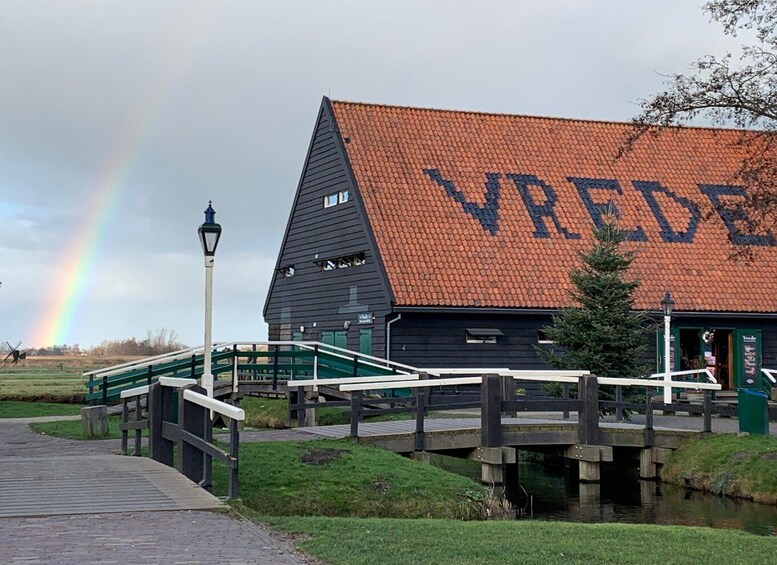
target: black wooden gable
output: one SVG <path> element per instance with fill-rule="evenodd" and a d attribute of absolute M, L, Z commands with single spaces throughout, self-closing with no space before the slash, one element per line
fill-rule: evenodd
<path fill-rule="evenodd" d="M 380 353 L 383 336 L 383 316 L 390 311 L 391 294 L 347 159 L 328 100 L 323 100 L 281 247 L 264 309 L 264 318 L 270 326 L 271 338 L 288 339 L 304 327 L 303 340 L 320 339 L 321 331 L 346 329 L 346 322 L 356 328 L 360 319 L 363 327 L 367 314 L 375 315 L 374 332 L 375 353 Z M 349 347 L 358 347 L 358 333 L 348 336 Z"/>

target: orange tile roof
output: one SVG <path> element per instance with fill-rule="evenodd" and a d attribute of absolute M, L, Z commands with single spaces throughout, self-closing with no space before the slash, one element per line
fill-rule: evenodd
<path fill-rule="evenodd" d="M 694 212 L 701 216 L 712 212 L 712 202 L 699 185 L 726 185 L 737 167 L 739 131 L 702 128 L 674 128 L 656 137 L 647 135 L 624 158 L 614 159 L 625 137 L 633 130 L 629 124 L 397 107 L 333 101 L 332 106 L 353 173 L 398 306 L 554 308 L 572 305 L 568 272 L 592 243 L 592 210 L 612 199 L 619 209 L 623 229 L 642 229 L 642 237 L 623 245 L 637 254 L 629 275 L 641 281 L 635 300 L 637 309 L 657 309 L 665 290 L 670 290 L 679 311 L 777 312 L 777 246 L 757 246 L 756 261 L 749 263 L 728 258 L 738 248 L 729 241 L 729 230 L 718 214 L 694 224 Z"/>

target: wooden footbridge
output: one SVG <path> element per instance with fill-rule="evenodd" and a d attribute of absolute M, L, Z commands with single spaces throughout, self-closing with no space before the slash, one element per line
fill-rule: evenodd
<path fill-rule="evenodd" d="M 287 395 L 299 426 L 318 436 L 351 439 L 422 458 L 431 451 L 473 459 L 482 463 L 484 482 L 499 483 L 516 459 L 516 449 L 560 451 L 579 464 L 581 481 L 598 482 L 601 464 L 624 458 L 638 460 L 641 478 L 655 479 L 657 466 L 663 463 L 670 451 L 691 435 L 712 431 L 712 415 L 736 416 L 736 408 L 713 403 L 713 393 L 721 388 L 707 371 L 673 373 L 671 381 L 644 379 L 602 379 L 582 371 L 512 371 L 505 369 L 420 369 L 319 343 L 306 342 L 218 343 L 212 355 L 215 395 L 236 405 L 244 394 L 271 393 Z M 187 455 L 176 463 L 179 470 L 200 484 L 209 485 L 211 459 L 216 456 L 233 468 L 236 494 L 238 434 L 231 405 L 212 399 L 208 409 L 220 412 L 232 427 L 231 453 L 220 452 L 211 442 L 211 418 L 203 416 L 204 403 L 193 385 L 202 373 L 202 350 L 191 349 L 87 374 L 88 398 L 93 402 L 122 398 L 124 406 L 125 451 L 129 434 L 136 434 L 137 455 L 141 428 L 149 428 L 151 457 L 170 466 L 174 446 Z M 703 427 L 699 430 L 654 426 L 655 411 L 703 415 Z M 315 427 L 315 411 L 322 407 L 341 407 L 350 412 L 350 425 Z M 521 396 L 519 390 L 529 382 L 556 383 L 563 391 L 562 398 L 540 398 Z M 666 387 L 697 392 L 698 402 L 680 401 L 665 405 L 657 394 Z M 130 403 L 140 406 L 143 397 L 148 397 L 150 418 L 131 417 Z M 183 421 L 195 397 L 200 406 L 194 429 Z M 369 422 L 374 416 L 408 413 L 410 420 L 387 422 Z M 519 413 L 561 413 L 564 419 L 518 418 Z M 645 415 L 643 424 L 624 422 L 624 410 Z M 645 399 L 639 402 L 624 400 L 624 391 L 636 391 Z M 615 413 L 615 422 L 602 422 L 599 415 L 604 409 Z M 608 400 L 600 396 L 600 387 L 606 387 L 614 393 Z M 182 383 L 175 393 L 165 393 Z"/>

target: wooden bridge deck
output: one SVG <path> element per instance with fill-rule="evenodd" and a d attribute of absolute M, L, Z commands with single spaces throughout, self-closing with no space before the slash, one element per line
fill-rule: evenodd
<path fill-rule="evenodd" d="M 578 427 L 576 420 L 567 420 L 530 418 L 503 418 L 503 445 L 521 447 L 571 446 L 577 443 Z M 425 441 L 427 450 L 434 451 L 474 448 L 481 445 L 481 422 L 479 418 L 430 418 L 425 420 Z M 411 420 L 361 423 L 359 427 L 359 441 L 397 452 L 412 452 L 414 447 L 415 421 Z M 644 425 L 636 423 L 616 423 L 600 422 L 602 444 L 617 447 L 644 447 Z M 692 429 L 655 425 L 654 444 L 659 447 L 677 447 L 682 440 L 699 432 Z M 331 425 L 300 428 L 306 432 L 317 436 L 335 439 L 347 438 L 350 434 L 350 425 Z"/>
<path fill-rule="evenodd" d="M 18 457 L 0 457 L 0 518 L 15 517 L 128 512 L 156 510 L 192 510 L 215 509 L 225 506 L 220 500 L 201 488 L 174 469 L 144 457 L 129 457 L 114 455 L 74 455 L 40 458 Z"/>

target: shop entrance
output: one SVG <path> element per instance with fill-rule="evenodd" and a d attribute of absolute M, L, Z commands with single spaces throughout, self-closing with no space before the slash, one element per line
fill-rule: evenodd
<path fill-rule="evenodd" d="M 673 327 L 670 338 L 670 358 L 672 362 L 672 371 L 702 369 L 709 369 L 723 390 L 734 390 L 743 386 L 760 386 L 761 348 L 761 331 L 725 328 L 683 328 Z M 663 332 L 659 331 L 657 335 L 658 355 L 657 372 L 663 372 Z"/>
<path fill-rule="evenodd" d="M 733 333 L 731 329 L 725 329 L 679 328 L 680 354 L 680 370 L 701 369 L 709 369 L 724 391 L 734 388 L 732 375 L 733 361 L 733 348 L 732 339 Z"/>

